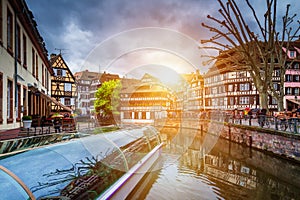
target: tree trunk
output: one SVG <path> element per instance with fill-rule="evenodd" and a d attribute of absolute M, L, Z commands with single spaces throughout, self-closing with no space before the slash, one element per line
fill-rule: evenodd
<path fill-rule="evenodd" d="M 267 109 L 268 111 L 268 96 L 267 92 L 262 92 L 264 91 L 260 92 L 259 93 L 260 103 L 260 107 L 263 109 Z"/>
<path fill-rule="evenodd" d="M 279 98 L 277 101 L 278 111 L 284 111 L 284 107 L 283 98 Z"/>

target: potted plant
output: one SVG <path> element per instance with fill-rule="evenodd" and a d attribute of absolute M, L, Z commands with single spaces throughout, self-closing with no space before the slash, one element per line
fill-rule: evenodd
<path fill-rule="evenodd" d="M 32 117 L 30 116 L 24 115 L 22 118 L 24 128 L 30 128 L 31 126 L 32 121 Z"/>

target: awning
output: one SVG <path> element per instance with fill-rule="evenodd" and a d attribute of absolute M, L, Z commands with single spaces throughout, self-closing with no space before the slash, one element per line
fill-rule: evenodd
<path fill-rule="evenodd" d="M 300 101 L 293 99 L 286 99 L 289 101 L 295 104 L 300 105 Z"/>
<path fill-rule="evenodd" d="M 66 106 L 60 102 L 59 102 L 53 97 L 51 97 L 44 93 L 40 91 L 35 87 L 31 85 L 29 86 L 29 90 L 30 90 L 36 94 L 42 95 L 43 96 L 48 100 L 58 106 L 69 112 L 72 112 L 72 109 Z"/>
<path fill-rule="evenodd" d="M 38 89 L 38 88 L 35 83 L 33 86 L 32 84 L 28 83 L 27 87 L 28 85 L 28 90 L 34 93 L 40 92 Z"/>
<path fill-rule="evenodd" d="M 64 105 L 60 102 L 59 102 L 53 97 L 51 97 L 41 92 L 41 95 L 45 97 L 47 98 L 45 99 L 47 99 L 51 102 L 60 107 L 69 112 L 73 112 L 71 111 L 73 110 L 68 107 Z"/>
<path fill-rule="evenodd" d="M 47 99 L 47 100 L 52 101 L 51 97 L 46 94 L 42 92 L 39 93 Z"/>

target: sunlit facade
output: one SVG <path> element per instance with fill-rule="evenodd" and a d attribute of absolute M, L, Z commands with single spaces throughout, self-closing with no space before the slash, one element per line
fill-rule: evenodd
<path fill-rule="evenodd" d="M 159 80 L 148 74 L 145 74 L 141 80 L 127 79 L 121 79 L 122 87 L 120 98 L 120 119 L 122 123 L 153 123 L 155 119 L 159 119 L 166 118 L 170 110 L 173 110 L 173 106 L 174 98 L 171 90 L 161 83 Z M 133 82 L 135 84 L 129 84 Z"/>
<path fill-rule="evenodd" d="M 298 108 L 300 105 L 300 101 L 299 103 L 300 97 L 300 60 L 300 39 L 291 43 L 290 46 L 289 50 L 285 50 L 285 54 L 286 52 L 288 58 L 285 76 L 285 81 L 284 85 L 285 93 L 284 107 L 288 109 L 288 110 L 292 110 Z"/>
<path fill-rule="evenodd" d="M 43 39 L 39 33 L 33 15 L 23 0 L 0 0 L 0 7 L 0 88 L 0 130 L 16 129 L 22 127 L 21 119 L 23 115 L 40 116 L 47 116 L 50 112 L 50 107 L 51 97 L 50 99 L 51 83 L 50 78 L 53 72 L 48 60 L 48 54 Z"/>

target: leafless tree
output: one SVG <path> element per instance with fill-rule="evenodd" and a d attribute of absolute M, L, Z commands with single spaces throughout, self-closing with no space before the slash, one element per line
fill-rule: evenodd
<path fill-rule="evenodd" d="M 218 50 L 221 56 L 227 55 L 227 62 L 231 64 L 231 68 L 235 70 L 247 70 L 251 75 L 260 97 L 260 107 L 268 109 L 268 95 L 270 95 L 278 101 L 278 110 L 283 110 L 284 84 L 285 73 L 289 62 L 287 55 L 282 49 L 289 49 L 292 41 L 298 34 L 300 27 L 300 21 L 296 21 L 297 26 L 293 29 L 292 27 L 295 23 L 296 14 L 290 17 L 290 5 L 287 5 L 285 14 L 282 18 L 282 27 L 277 29 L 277 15 L 277 0 L 266 0 L 266 11 L 264 15 L 264 20 L 260 20 L 252 4 L 247 0 L 245 1 L 257 27 L 250 27 L 241 10 L 235 0 L 228 0 L 224 3 L 222 0 L 218 0 L 220 7 L 219 12 L 221 17 L 220 19 L 210 16 L 206 16 L 212 21 L 212 25 L 202 23 L 202 26 L 206 28 L 214 34 L 209 40 L 202 40 L 201 43 L 208 45 L 203 48 Z M 273 77 L 274 69 L 280 69 L 280 88 L 279 90 L 274 87 Z M 210 56 L 210 60 L 217 60 L 219 56 L 214 57 Z M 257 34 L 252 30 L 258 30 Z"/>

